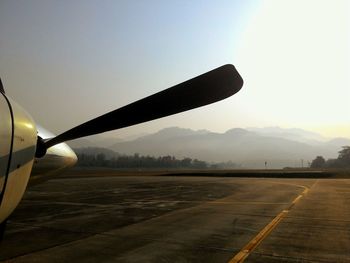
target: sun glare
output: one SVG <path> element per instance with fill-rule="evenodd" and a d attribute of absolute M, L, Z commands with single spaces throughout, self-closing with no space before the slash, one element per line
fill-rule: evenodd
<path fill-rule="evenodd" d="M 261 125 L 277 124 L 283 126 L 305 127 L 332 136 L 343 136 L 350 137 L 350 108 L 348 104 L 350 98 L 349 79 L 350 68 L 349 63 L 349 5 L 347 1 L 265 1 L 244 33 L 240 46 L 237 59 L 237 64 L 245 80 L 244 95 L 238 103 L 249 112 L 259 112 Z"/>

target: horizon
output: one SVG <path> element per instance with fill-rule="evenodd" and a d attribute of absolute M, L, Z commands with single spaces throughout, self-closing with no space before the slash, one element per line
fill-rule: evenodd
<path fill-rule="evenodd" d="M 121 155 L 133 156 L 137 153 L 141 156 L 173 156 L 178 159 L 188 158 L 202 160 L 208 163 L 226 163 L 231 162 L 235 167 L 248 168 L 263 169 L 267 162 L 270 168 L 279 169 L 286 167 L 299 167 L 305 165 L 309 165 L 317 156 L 321 156 L 328 160 L 336 159 L 343 146 L 350 145 L 350 139 L 342 138 L 327 138 L 312 132 L 300 129 L 285 129 L 277 127 L 257 128 L 244 129 L 235 127 L 223 133 L 218 133 L 207 130 L 195 130 L 187 128 L 175 127 L 166 127 L 154 133 L 125 138 L 107 137 L 100 136 L 83 138 L 80 140 L 68 142 L 69 145 L 79 153 L 93 150 L 93 156 L 110 150 Z"/>
<path fill-rule="evenodd" d="M 204 131 L 210 133 L 220 134 L 224 134 L 231 130 L 238 129 L 242 129 L 251 132 L 255 132 L 258 134 L 260 133 L 254 130 L 258 130 L 261 132 L 260 135 L 263 133 L 269 134 L 266 130 L 277 129 L 283 131 L 288 131 L 292 132 L 297 130 L 302 132 L 311 133 L 312 135 L 319 136 L 319 142 L 325 142 L 330 141 L 336 139 L 343 139 L 350 140 L 350 138 L 346 137 L 329 137 L 322 135 L 324 134 L 319 133 L 309 130 L 295 127 L 285 128 L 277 126 L 255 127 L 233 127 L 228 129 L 224 131 L 215 131 L 208 129 L 193 129 L 189 127 L 170 126 L 168 127 L 163 127 L 157 130 L 150 132 L 137 133 L 131 134 L 127 134 L 124 136 L 116 136 L 119 135 L 113 132 L 108 132 L 100 134 L 88 136 L 76 139 L 77 140 L 82 139 L 86 139 L 92 142 L 101 140 L 101 139 L 105 140 L 106 139 L 128 141 L 134 140 L 145 136 L 152 135 L 156 134 L 162 131 L 173 129 L 186 130 L 190 130 L 194 132 L 202 132 Z M 76 140 L 71 140 L 74 141 Z"/>

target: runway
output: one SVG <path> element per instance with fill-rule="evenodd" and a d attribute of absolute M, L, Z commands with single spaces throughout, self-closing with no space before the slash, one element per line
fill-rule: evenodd
<path fill-rule="evenodd" d="M 350 179 L 304 179 L 250 178 L 171 176 L 93 176 L 85 176 L 81 174 L 62 177 L 29 188 L 19 207 L 9 220 L 7 230 L 0 248 L 0 260 L 10 262 L 221 262 L 350 262 Z"/>

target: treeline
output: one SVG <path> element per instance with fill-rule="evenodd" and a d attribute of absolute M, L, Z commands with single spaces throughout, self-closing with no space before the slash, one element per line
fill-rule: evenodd
<path fill-rule="evenodd" d="M 325 160 L 326 159 L 322 156 L 317 156 L 312 162 L 310 166 L 312 168 L 350 168 L 350 146 L 343 146 L 341 151 L 340 149 L 339 153 L 338 158 Z"/>
<path fill-rule="evenodd" d="M 194 169 L 205 169 L 210 167 L 210 165 L 204 161 L 189 158 L 177 159 L 173 156 L 163 156 L 159 157 L 147 156 L 140 156 L 139 154 L 135 154 L 131 156 L 124 155 L 107 159 L 105 153 L 98 153 L 97 155 L 82 153 L 77 153 L 78 161 L 77 166 L 84 167 L 98 167 L 121 168 L 179 168 Z"/>

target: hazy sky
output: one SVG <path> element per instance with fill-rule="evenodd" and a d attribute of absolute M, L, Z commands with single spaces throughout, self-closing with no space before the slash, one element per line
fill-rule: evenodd
<path fill-rule="evenodd" d="M 166 127 L 173 126 L 222 132 L 233 127 L 272 126 L 305 128 L 325 135 L 350 137 L 350 49 L 350 6 L 346 0 L 326 1 L 317 0 L 233 1 L 86 1 L 56 1 L 0 0 L 0 72 L 7 94 L 29 111 L 38 123 L 57 134 L 90 119 L 227 63 L 235 64 L 245 81 L 245 85 L 239 93 L 222 102 L 189 112 L 124 129 L 108 134 L 118 137 L 147 132 L 152 132 Z"/>

